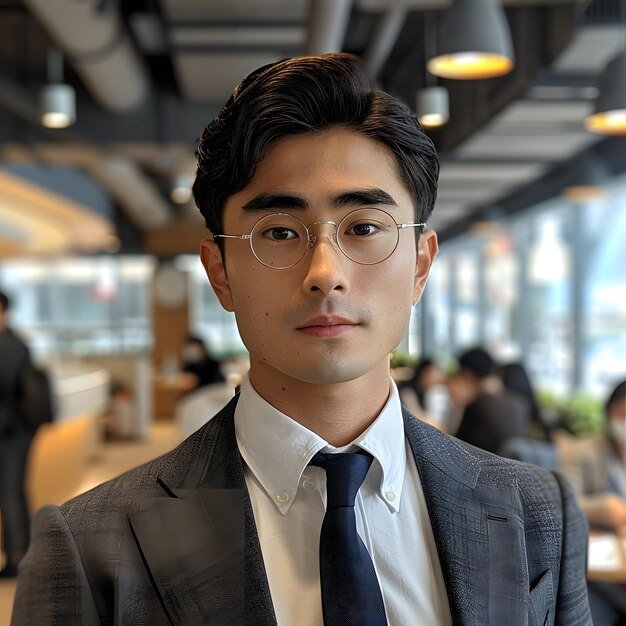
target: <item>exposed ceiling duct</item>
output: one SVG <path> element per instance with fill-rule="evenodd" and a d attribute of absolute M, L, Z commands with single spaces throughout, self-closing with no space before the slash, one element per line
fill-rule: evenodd
<path fill-rule="evenodd" d="M 352 0 L 310 0 L 309 28 L 306 46 L 306 55 L 316 55 L 341 51 L 352 6 Z"/>
<path fill-rule="evenodd" d="M 162 195 L 158 193 L 155 187 L 143 174 L 132 160 L 121 157 L 111 157 L 105 159 L 95 167 L 91 168 L 90 172 L 95 179 L 105 186 L 127 215 L 136 225 L 147 231 L 156 230 L 166 227 L 172 219 L 172 213 Z"/>
<path fill-rule="evenodd" d="M 388 11 L 381 18 L 367 47 L 363 56 L 365 67 L 373 77 L 377 77 L 395 44 L 404 24 L 408 10 L 401 8 L 396 8 Z"/>
<path fill-rule="evenodd" d="M 52 163 L 80 168 L 86 171 L 104 187 L 125 214 L 138 228 L 148 231 L 163 228 L 171 222 L 173 215 L 169 205 L 150 179 L 147 178 L 133 160 L 120 156 L 110 156 L 96 149 L 78 145 L 56 146 L 49 144 L 36 147 L 37 158 Z"/>
<path fill-rule="evenodd" d="M 148 75 L 125 30 L 113 2 L 108 4 L 107 11 L 98 9 L 98 3 L 93 1 L 57 0 L 24 0 L 24 4 L 29 8 L 48 32 L 54 42 L 69 59 L 94 99 L 106 110 L 117 113 L 125 113 L 137 108 L 147 99 L 150 87 Z"/>

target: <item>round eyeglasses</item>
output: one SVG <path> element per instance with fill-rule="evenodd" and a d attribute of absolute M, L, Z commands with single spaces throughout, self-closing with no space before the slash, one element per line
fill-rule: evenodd
<path fill-rule="evenodd" d="M 346 257 L 359 264 L 370 265 L 381 263 L 393 254 L 398 244 L 400 229 L 416 227 L 425 228 L 425 223 L 406 223 L 398 224 L 390 214 L 380 209 L 366 208 L 355 210 L 347 214 L 338 224 L 331 221 L 314 222 L 307 226 L 292 214 L 278 213 L 266 215 L 257 221 L 248 235 L 239 235 L 215 234 L 213 238 L 248 239 L 253 254 L 260 263 L 272 269 L 287 269 L 297 264 L 305 255 L 308 249 L 315 245 L 318 237 L 311 232 L 311 227 L 324 225 L 333 226 L 332 240 Z"/>

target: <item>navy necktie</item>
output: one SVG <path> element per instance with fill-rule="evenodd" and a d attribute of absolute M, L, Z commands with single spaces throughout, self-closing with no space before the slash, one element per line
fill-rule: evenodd
<path fill-rule="evenodd" d="M 357 533 L 354 506 L 356 495 L 365 478 L 373 459 L 370 455 L 358 453 L 354 454 L 345 453 L 329 454 L 318 452 L 309 463 L 324 468 L 327 476 L 327 506 L 320 537 L 320 575 L 323 613 L 325 626 L 387 626 L 382 595 L 371 558 L 363 542 Z"/>

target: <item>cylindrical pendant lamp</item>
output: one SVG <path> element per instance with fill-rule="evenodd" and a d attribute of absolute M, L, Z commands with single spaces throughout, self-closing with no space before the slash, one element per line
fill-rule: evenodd
<path fill-rule="evenodd" d="M 425 128 L 437 128 L 443 126 L 449 119 L 449 98 L 448 91 L 445 87 L 439 86 L 430 86 L 418 91 L 417 96 L 416 109 L 419 122 Z"/>
<path fill-rule="evenodd" d="M 41 89 L 40 96 L 41 122 L 44 127 L 57 129 L 65 128 L 73 124 L 76 120 L 76 111 L 75 92 L 73 87 L 64 83 L 55 83 L 46 85 Z"/>

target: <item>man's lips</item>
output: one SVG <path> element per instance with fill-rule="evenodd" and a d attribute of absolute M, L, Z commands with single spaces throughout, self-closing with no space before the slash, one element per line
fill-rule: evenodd
<path fill-rule="evenodd" d="M 359 325 L 359 323 L 342 317 L 334 316 L 317 316 L 308 320 L 296 329 L 308 335 L 319 337 L 336 337 L 351 331 Z"/>

